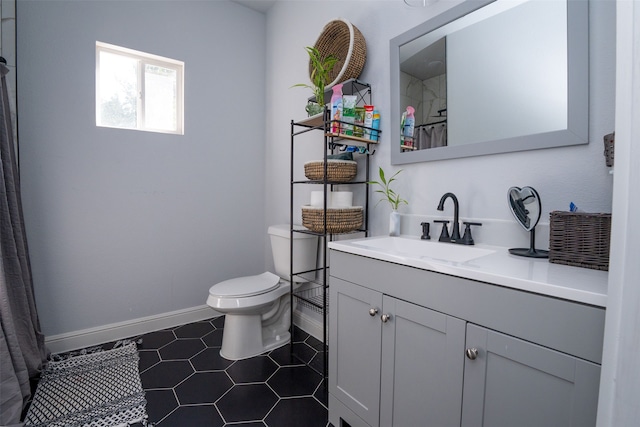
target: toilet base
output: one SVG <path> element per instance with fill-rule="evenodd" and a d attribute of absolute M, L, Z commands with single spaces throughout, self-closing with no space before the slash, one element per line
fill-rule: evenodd
<path fill-rule="evenodd" d="M 264 315 L 258 314 L 226 314 L 223 335 L 222 346 L 220 350 L 221 357 L 230 360 L 240 360 L 250 358 L 278 348 L 287 344 L 291 341 L 291 335 L 289 331 L 290 323 L 290 313 L 288 300 L 289 296 L 287 295 L 280 299 L 287 302 L 279 304 L 276 315 L 267 320 L 263 319 Z"/>

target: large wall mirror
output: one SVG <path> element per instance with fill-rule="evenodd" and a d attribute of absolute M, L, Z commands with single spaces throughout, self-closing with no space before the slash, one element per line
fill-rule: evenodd
<path fill-rule="evenodd" d="M 390 40 L 391 88 L 391 162 L 397 164 L 438 160 L 588 143 L 588 2 L 583 0 L 482 0 L 466 1 Z M 409 106 L 413 107 L 415 120 L 413 132 L 403 132 L 403 114 Z"/>

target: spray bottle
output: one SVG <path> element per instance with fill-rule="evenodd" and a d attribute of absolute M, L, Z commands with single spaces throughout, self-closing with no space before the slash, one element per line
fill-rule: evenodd
<path fill-rule="evenodd" d="M 337 84 L 333 86 L 333 92 L 330 103 L 331 103 L 331 132 L 335 134 L 339 134 L 341 126 L 340 127 L 340 122 L 342 119 L 343 101 L 342 84 Z"/>
<path fill-rule="evenodd" d="M 415 123 L 415 119 L 414 115 L 415 109 L 409 105 L 406 110 L 406 117 L 404 121 L 403 130 L 403 145 L 411 147 L 413 146 L 413 140 Z"/>

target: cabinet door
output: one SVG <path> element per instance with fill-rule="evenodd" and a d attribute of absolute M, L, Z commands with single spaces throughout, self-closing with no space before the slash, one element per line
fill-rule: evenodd
<path fill-rule="evenodd" d="M 389 321 L 383 323 L 382 330 L 381 408 L 379 425 L 399 427 L 434 426 L 459 426 L 462 400 L 463 373 L 465 341 L 465 321 L 419 306 L 389 297 L 383 296 L 383 314 L 390 315 Z"/>
<path fill-rule="evenodd" d="M 382 294 L 354 284 L 332 277 L 330 288 L 329 379 L 329 390 L 331 394 L 372 427 L 378 427 L 379 411 L 380 367 L 381 323 Z"/>
<path fill-rule="evenodd" d="M 598 365 L 540 346 L 470 324 L 467 327 L 467 349 L 477 349 L 475 360 L 465 357 L 462 426 L 512 427 L 569 426 L 595 426 L 600 369 Z"/>

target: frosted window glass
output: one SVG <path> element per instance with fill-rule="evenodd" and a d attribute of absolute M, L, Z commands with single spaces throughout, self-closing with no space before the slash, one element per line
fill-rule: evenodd
<path fill-rule="evenodd" d="M 96 126 L 120 128 L 167 133 L 183 134 L 183 82 L 184 62 L 178 61 L 104 43 L 97 42 L 96 91 Z"/>

